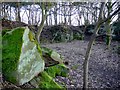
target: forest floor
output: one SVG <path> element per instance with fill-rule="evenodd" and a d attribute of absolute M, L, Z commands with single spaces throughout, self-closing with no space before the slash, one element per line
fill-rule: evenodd
<path fill-rule="evenodd" d="M 118 42 L 112 42 L 110 50 L 108 50 L 106 44 L 103 42 L 95 42 L 95 44 L 93 45 L 91 54 L 89 62 L 89 88 L 110 88 L 115 89 L 120 88 L 120 55 L 119 55 L 116 53 L 118 45 L 120 45 L 120 43 Z M 83 77 L 83 64 L 85 53 L 85 52 L 87 48 L 88 41 L 76 41 L 78 40 L 67 43 L 62 43 L 46 44 L 42 46 L 46 46 L 56 51 L 62 55 L 65 61 L 68 61 L 69 63 L 68 67 L 70 68 L 69 76 L 65 78 L 66 77 L 62 77 L 58 76 L 55 80 L 61 84 L 61 85 L 65 85 L 68 88 L 81 88 L 83 83 L 82 81 Z"/>
<path fill-rule="evenodd" d="M 106 88 L 115 89 L 115 90 L 120 88 L 120 55 L 117 54 L 117 47 L 120 46 L 120 43 L 116 41 L 113 42 L 112 41 L 110 50 L 106 49 L 107 46 L 106 45 L 104 42 L 98 42 L 96 41 L 93 46 L 92 49 L 92 50 L 89 63 L 89 88 Z M 67 87 L 68 88 L 73 88 L 73 90 L 79 89 L 83 87 L 82 86 L 83 82 L 82 83 L 83 75 L 83 64 L 85 53 L 85 52 L 87 48 L 88 41 L 82 41 L 76 40 L 74 41 L 65 43 L 61 42 L 63 43 L 44 44 L 41 45 L 44 46 L 45 46 L 50 48 L 56 51 L 62 55 L 65 61 L 66 61 L 69 63 L 68 66 L 70 69 L 68 76 L 69 77 L 65 77 L 57 76 L 55 79 L 55 81 L 62 85 Z M 6 81 L 1 84 L 0 83 L 0 87 L 13 88 L 12 90 L 16 89 L 14 88 L 18 88 L 21 90 L 20 88 Z M 27 86 L 28 88 L 31 87 L 28 83 Z M 26 84 L 25 86 L 20 87 L 22 88 L 26 88 Z"/>

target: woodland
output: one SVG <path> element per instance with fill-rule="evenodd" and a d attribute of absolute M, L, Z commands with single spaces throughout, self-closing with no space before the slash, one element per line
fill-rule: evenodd
<path fill-rule="evenodd" d="M 91 2 L 61 1 L 57 2 L 43 2 L 39 1 L 29 2 L 4 2 L 0 1 L 0 58 L 0 89 L 5 90 L 22 90 L 26 89 L 37 90 L 70 90 L 68 89 L 79 90 L 99 89 L 120 90 L 120 3 L 116 0 L 109 0 L 109 2 Z"/>

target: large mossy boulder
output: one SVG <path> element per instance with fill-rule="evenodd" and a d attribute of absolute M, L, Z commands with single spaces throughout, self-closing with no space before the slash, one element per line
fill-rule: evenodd
<path fill-rule="evenodd" d="M 42 53 L 41 49 L 35 39 L 34 36 L 30 30 L 29 30 L 27 26 L 26 28 L 17 28 L 4 33 L 4 34 L 2 38 L 2 67 L 2 71 L 5 77 L 5 79 L 13 83 L 18 85 L 22 85 L 27 82 L 28 82 L 36 76 L 41 72 L 44 70 L 44 66 L 45 64 L 43 59 L 42 58 Z"/>

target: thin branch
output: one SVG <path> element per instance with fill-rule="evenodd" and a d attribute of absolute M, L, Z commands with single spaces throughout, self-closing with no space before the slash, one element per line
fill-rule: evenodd
<path fill-rule="evenodd" d="M 103 21 L 99 24 L 101 24 L 107 21 L 107 20 L 112 18 L 112 17 L 120 12 L 120 8 L 119 6 L 118 10 L 114 11 L 109 17 L 104 20 L 101 20 Z"/>

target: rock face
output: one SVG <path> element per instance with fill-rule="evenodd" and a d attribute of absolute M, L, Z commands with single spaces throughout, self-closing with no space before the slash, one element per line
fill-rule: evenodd
<path fill-rule="evenodd" d="M 2 71 L 6 79 L 7 80 L 13 83 L 18 85 L 22 85 L 27 82 L 29 82 L 32 78 L 36 76 L 41 72 L 44 70 L 44 66 L 45 64 L 43 59 L 42 58 L 42 53 L 41 49 L 35 39 L 34 36 L 30 30 L 26 27 L 27 28 L 17 28 L 5 33 L 3 37 L 2 38 L 2 42 L 3 46 L 2 51 Z"/>

